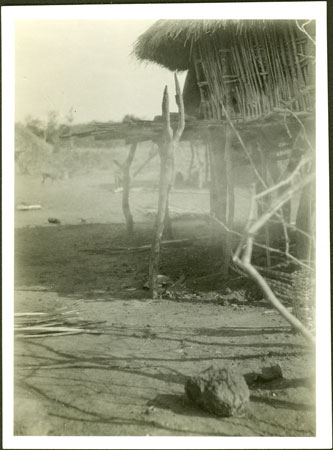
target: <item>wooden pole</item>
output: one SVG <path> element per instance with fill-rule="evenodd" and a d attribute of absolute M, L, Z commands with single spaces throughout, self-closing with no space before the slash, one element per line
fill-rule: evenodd
<path fill-rule="evenodd" d="M 227 225 L 230 230 L 234 229 L 233 228 L 234 218 L 234 190 L 233 169 L 231 151 L 232 135 L 232 131 L 229 125 L 227 123 L 225 133 L 225 161 L 226 171 L 225 171 L 227 190 L 227 205 L 226 215 Z M 223 255 L 221 272 L 223 277 L 227 277 L 229 271 L 229 267 L 230 261 L 232 254 L 232 237 L 230 233 L 226 232 L 224 243 Z"/>
<path fill-rule="evenodd" d="M 214 217 L 216 212 L 217 206 L 217 187 L 215 173 L 214 166 L 215 168 L 215 160 L 214 155 L 213 144 L 210 144 L 208 148 L 209 163 L 210 169 L 210 214 Z"/>
<path fill-rule="evenodd" d="M 149 268 L 149 282 L 150 292 L 152 299 L 157 298 L 159 294 L 158 289 L 158 277 L 159 267 L 160 249 L 163 232 L 165 224 L 165 218 L 168 205 L 168 198 L 172 180 L 174 164 L 174 149 L 177 147 L 185 126 L 184 104 L 177 76 L 175 73 L 176 101 L 179 112 L 179 119 L 177 129 L 174 134 L 170 124 L 169 96 L 167 86 L 165 87 L 163 96 L 162 107 L 162 115 L 164 123 L 164 129 L 162 142 L 160 146 L 160 176 L 159 191 L 158 206 L 151 252 Z"/>
<path fill-rule="evenodd" d="M 309 263 L 314 257 L 314 250 L 312 247 L 312 238 L 314 238 L 315 228 L 315 188 L 313 182 L 303 188 L 300 198 L 296 218 L 296 255 L 298 259 Z"/>
<path fill-rule="evenodd" d="M 164 237 L 169 240 L 173 239 L 173 235 L 172 224 L 169 209 L 169 195 L 171 190 L 172 184 L 170 180 L 173 180 L 174 172 L 174 158 L 172 158 L 171 164 L 169 185 L 168 187 L 168 191 L 166 207 L 164 219 L 164 230 L 163 237 Z"/>
<path fill-rule="evenodd" d="M 204 183 L 205 187 L 207 187 L 209 183 L 209 173 L 210 169 L 209 158 L 209 148 L 206 142 L 205 147 L 205 178 Z"/>
<path fill-rule="evenodd" d="M 225 193 L 225 214 L 228 228 L 233 230 L 234 214 L 234 190 L 232 158 L 232 129 L 230 124 L 226 124 L 225 129 L 224 156 L 224 161 L 225 169 L 224 173 L 226 190 Z M 229 272 L 229 267 L 232 254 L 232 234 L 226 231 L 223 248 L 222 265 L 221 269 L 223 277 L 227 277 Z M 231 71 L 230 66 L 230 52 L 227 50 L 221 52 L 221 60 L 222 74 L 226 76 L 230 75 Z M 225 91 L 225 110 L 229 118 L 233 109 L 232 95 L 229 84 L 225 83 L 224 85 Z"/>
<path fill-rule="evenodd" d="M 134 224 L 132 215 L 130 209 L 129 202 L 130 184 L 131 180 L 130 173 L 130 168 L 137 148 L 137 144 L 136 142 L 131 145 L 128 156 L 123 166 L 123 188 L 122 203 L 122 207 L 123 213 L 125 217 L 126 223 L 127 234 L 130 235 L 133 233 L 133 228 Z"/>
<path fill-rule="evenodd" d="M 197 145 L 193 148 L 195 148 L 195 153 L 198 167 L 199 175 L 198 185 L 199 189 L 202 189 L 203 188 L 204 180 L 205 164 L 203 160 L 201 159 L 200 154 L 200 149 L 198 145 Z"/>
<path fill-rule="evenodd" d="M 189 183 L 191 183 L 193 167 L 194 163 L 195 152 L 194 145 L 192 141 L 190 141 L 191 157 L 189 166 L 188 170 L 187 181 Z"/>

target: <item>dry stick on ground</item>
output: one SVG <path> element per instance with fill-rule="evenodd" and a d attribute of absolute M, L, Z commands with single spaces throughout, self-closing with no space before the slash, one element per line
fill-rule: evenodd
<path fill-rule="evenodd" d="M 252 201 L 246 234 L 245 242 L 246 242 L 245 248 L 243 248 L 244 240 L 241 240 L 232 260 L 251 277 L 261 289 L 265 297 L 272 305 L 294 328 L 305 336 L 311 343 L 315 344 L 315 338 L 305 326 L 292 314 L 285 308 L 277 298 L 264 278 L 251 263 L 252 251 L 254 241 L 254 237 L 261 227 L 265 225 L 269 218 L 273 215 L 294 195 L 297 190 L 301 189 L 306 185 L 311 182 L 312 177 L 311 175 L 306 177 L 303 181 L 296 186 L 290 188 L 281 195 L 260 218 L 255 221 L 253 220 L 254 214 L 254 195 Z"/>
<path fill-rule="evenodd" d="M 122 205 L 123 213 L 125 217 L 126 221 L 127 233 L 131 235 L 133 231 L 133 218 L 130 209 L 129 204 L 130 182 L 131 181 L 130 174 L 130 168 L 137 148 L 137 144 L 136 142 L 131 145 L 129 153 L 127 158 L 123 166 L 123 186 Z"/>
<path fill-rule="evenodd" d="M 177 147 L 185 126 L 185 117 L 183 100 L 177 76 L 175 72 L 176 99 L 179 112 L 179 119 L 177 129 L 174 134 L 170 124 L 169 97 L 167 86 L 165 87 L 162 104 L 162 115 L 164 122 L 164 128 L 163 141 L 160 147 L 160 155 L 161 159 L 158 208 L 156 219 L 149 267 L 149 285 L 152 298 L 158 298 L 158 284 L 157 279 L 159 270 L 159 261 L 161 241 L 164 228 L 164 222 L 166 210 L 168 203 L 168 198 L 171 181 L 173 173 L 173 169 L 174 149 Z"/>

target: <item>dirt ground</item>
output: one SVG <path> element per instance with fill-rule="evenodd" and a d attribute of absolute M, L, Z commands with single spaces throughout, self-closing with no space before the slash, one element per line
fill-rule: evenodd
<path fill-rule="evenodd" d="M 131 197 L 136 224 L 133 238 L 127 239 L 121 211 L 121 194 L 113 194 L 108 173 L 100 173 L 59 182 L 41 184 L 40 179 L 21 175 L 16 179 L 16 198 L 18 202 L 43 205 L 41 211 L 16 211 L 15 250 L 15 312 L 51 314 L 57 327 L 66 319 L 67 326 L 84 327 L 80 334 L 29 336 L 25 330 L 17 328 L 15 342 L 15 435 L 70 436 L 130 436 L 134 435 L 219 436 L 315 436 L 315 379 L 314 354 L 302 337 L 293 333 L 288 324 L 258 295 L 250 298 L 244 291 L 245 282 L 233 273 L 229 281 L 223 281 L 219 273 L 220 250 L 209 237 L 209 224 L 202 218 L 187 217 L 174 220 L 175 239 L 191 239 L 183 243 L 163 247 L 160 272 L 179 284 L 177 289 L 166 290 L 162 298 L 152 301 L 144 285 L 147 280 L 149 251 L 129 251 L 125 249 L 150 244 L 154 218 L 143 213 L 156 207 L 156 191 L 138 188 Z M 249 411 L 242 417 L 220 419 L 193 406 L 185 396 L 184 385 L 188 376 L 195 375 L 213 364 L 218 367 L 231 366 L 243 373 L 260 372 L 263 367 L 280 364 L 284 378 L 255 386 L 251 391 Z M 185 204 L 188 210 L 207 211 L 209 205 L 208 192 L 200 191 L 196 193 L 174 192 L 169 203 L 175 208 Z M 46 220 L 50 217 L 58 218 L 62 224 L 52 225 Z"/>

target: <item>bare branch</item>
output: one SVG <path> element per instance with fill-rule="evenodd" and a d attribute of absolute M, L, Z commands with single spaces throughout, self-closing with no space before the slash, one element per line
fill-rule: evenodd
<path fill-rule="evenodd" d="M 313 344 L 315 344 L 315 338 L 305 326 L 283 306 L 281 302 L 278 300 L 266 281 L 256 269 L 249 263 L 243 259 L 237 258 L 239 257 L 233 258 L 234 262 L 242 269 L 256 282 L 263 292 L 266 298 L 272 305 L 293 327 L 300 332 Z M 250 241 L 253 239 L 249 237 Z"/>
<path fill-rule="evenodd" d="M 309 147 L 312 151 L 314 150 L 312 145 L 307 136 L 306 130 L 304 125 L 297 115 L 293 111 L 288 108 L 277 108 L 277 107 L 273 109 L 277 112 L 286 113 L 286 112 L 293 116 L 302 128 L 304 134 L 303 135 Z"/>
<path fill-rule="evenodd" d="M 310 270 L 313 271 L 313 268 L 309 265 L 304 263 L 296 258 L 288 252 L 262 244 L 254 241 L 252 246 L 264 249 L 276 254 L 287 257 L 295 263 L 295 264 Z M 235 230 L 231 230 L 225 223 L 218 219 L 214 216 L 208 216 L 212 219 L 229 233 L 241 238 L 238 247 L 234 253 L 234 257 L 238 257 L 244 248 L 245 242 L 245 236 Z"/>
<path fill-rule="evenodd" d="M 151 160 L 157 156 L 158 152 L 157 149 L 155 152 L 150 154 L 146 159 L 137 169 L 133 174 L 133 178 L 135 178 L 143 169 L 150 161 Z"/>
<path fill-rule="evenodd" d="M 286 178 L 280 182 L 274 185 L 266 190 L 256 194 L 255 198 L 258 199 L 267 195 L 292 182 L 294 178 L 300 170 L 300 169 L 311 161 L 309 157 L 305 159 L 301 160 L 292 173 Z"/>
<path fill-rule="evenodd" d="M 311 41 L 315 46 L 316 44 L 316 42 L 312 37 L 305 29 L 304 27 L 309 24 L 312 20 L 308 20 L 308 21 L 301 25 L 298 22 L 298 20 L 296 20 L 296 24 L 299 30 L 303 32 Z"/>
<path fill-rule="evenodd" d="M 119 169 L 123 171 L 124 166 L 119 161 L 115 159 L 113 159 L 113 161 L 117 166 Z"/>
<path fill-rule="evenodd" d="M 296 186 L 292 186 L 281 195 L 267 210 L 249 229 L 247 233 L 254 234 L 281 208 L 292 196 L 296 192 L 301 189 L 307 184 L 311 182 L 314 177 L 314 174 L 309 174 L 303 181 Z"/>
<path fill-rule="evenodd" d="M 259 173 L 250 153 L 241 137 L 239 133 L 236 129 L 223 103 L 221 101 L 221 105 L 226 118 L 229 124 L 236 136 L 246 154 L 253 169 L 255 174 L 262 185 L 266 188 L 267 188 L 267 184 L 266 183 Z"/>

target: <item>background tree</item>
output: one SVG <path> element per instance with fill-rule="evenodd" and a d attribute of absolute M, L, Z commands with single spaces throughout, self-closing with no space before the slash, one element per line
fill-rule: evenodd
<path fill-rule="evenodd" d="M 37 136 L 45 140 L 45 123 L 41 120 L 37 118 L 35 118 L 30 115 L 29 115 L 25 117 L 25 125 L 27 129 Z"/>
<path fill-rule="evenodd" d="M 47 142 L 54 145 L 57 141 L 58 135 L 58 126 L 59 128 L 58 120 L 59 112 L 55 110 L 50 110 L 47 114 L 46 135 L 46 142 Z"/>

